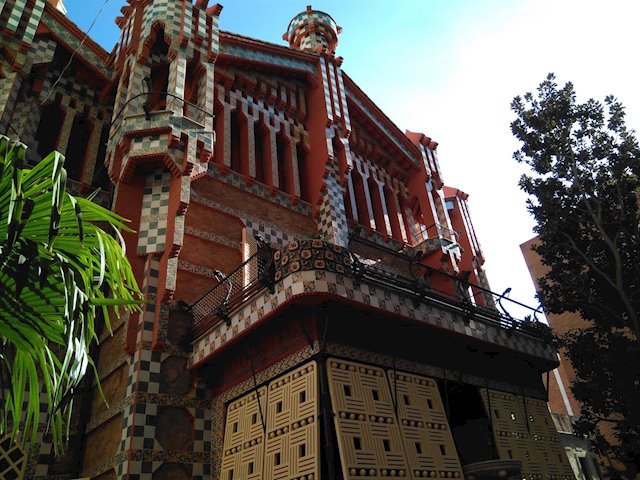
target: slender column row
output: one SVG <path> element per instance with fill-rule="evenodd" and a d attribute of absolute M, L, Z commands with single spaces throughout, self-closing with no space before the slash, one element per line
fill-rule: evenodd
<path fill-rule="evenodd" d="M 410 244 L 411 220 L 403 198 L 399 189 L 390 182 L 385 182 L 384 178 L 376 173 L 366 162 L 358 158 L 353 158 L 353 167 L 345 174 L 348 187 L 347 200 L 349 217 L 366 226 L 382 234 Z"/>
<path fill-rule="evenodd" d="M 268 186 L 297 197 L 305 196 L 301 186 L 300 171 L 305 149 L 301 139 L 293 138 L 285 124 L 281 124 L 279 128 L 266 121 L 264 113 L 249 108 L 246 102 L 236 101 L 235 106 L 224 100 L 224 92 L 218 91 L 215 125 L 216 137 L 216 162 Z"/>

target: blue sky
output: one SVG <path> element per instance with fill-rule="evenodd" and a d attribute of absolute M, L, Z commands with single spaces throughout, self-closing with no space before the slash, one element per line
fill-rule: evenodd
<path fill-rule="evenodd" d="M 518 245 L 532 237 L 533 222 L 525 208 L 525 198 L 516 185 L 525 168 L 515 163 L 511 156 L 518 146 L 510 133 L 509 124 L 514 119 L 508 105 L 513 97 L 535 89 L 549 72 L 556 72 L 559 82 L 572 81 L 581 100 L 614 94 L 626 105 L 629 125 L 637 128 L 640 124 L 640 64 L 638 60 L 640 3 L 632 0 L 561 0 L 327 0 L 312 2 L 313 7 L 331 14 L 343 29 L 336 54 L 344 57 L 343 68 L 400 128 L 423 132 L 439 142 L 439 156 L 446 183 L 469 193 L 471 214 L 487 260 L 486 266 L 493 291 L 513 287 L 511 297 L 533 304 L 533 287 Z M 224 6 L 220 19 L 221 29 L 280 44 L 289 20 L 309 3 L 289 0 L 234 0 L 220 3 Z M 90 34 L 109 51 L 115 43 L 120 32 L 113 22 L 125 0 L 109 0 Z M 104 0 L 65 0 L 69 17 L 83 29 L 87 29 Z"/>

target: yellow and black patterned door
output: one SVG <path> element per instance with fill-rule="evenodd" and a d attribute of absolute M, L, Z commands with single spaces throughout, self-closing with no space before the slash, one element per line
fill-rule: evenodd
<path fill-rule="evenodd" d="M 522 397 L 503 392 L 488 390 L 489 397 L 486 389 L 481 389 L 481 394 L 486 408 L 491 416 L 496 446 L 501 459 L 514 459 L 522 461 L 522 472 L 524 477 L 529 479 L 550 478 L 565 478 L 569 480 L 573 477 L 571 469 L 548 411 L 546 402 L 540 400 Z"/>
<path fill-rule="evenodd" d="M 263 418 L 266 418 L 267 388 L 258 389 L 258 394 L 254 391 L 228 405 L 224 437 L 221 480 L 236 480 L 240 479 L 255 480 L 263 478 L 264 435 L 263 426 Z M 259 407 L 262 407 L 262 415 Z"/>
<path fill-rule="evenodd" d="M 319 446 L 317 371 L 316 362 L 311 362 L 271 382 L 268 387 L 267 434 L 265 454 L 264 480 L 304 478 L 310 480 L 319 479 Z"/>
<path fill-rule="evenodd" d="M 395 419 L 392 399 L 385 373 L 382 369 L 342 360 L 328 359 L 328 367 L 329 385 L 343 473 L 345 480 L 365 478 L 372 479 L 394 477 L 409 478 L 409 474 L 400 431 Z"/>
<path fill-rule="evenodd" d="M 399 421 L 410 471 L 414 478 L 462 478 L 462 470 L 440 395 L 436 382 L 431 378 L 400 372 L 389 372 L 389 378 L 392 395 L 396 398 Z"/>
<path fill-rule="evenodd" d="M 529 421 L 532 443 L 538 460 L 542 462 L 545 467 L 546 473 L 551 478 L 557 478 L 565 480 L 572 480 L 574 477 L 573 472 L 548 409 L 547 403 L 542 400 L 525 397 L 520 398 Z"/>
<path fill-rule="evenodd" d="M 480 390 L 487 411 L 490 417 L 494 434 L 494 439 L 499 457 L 503 459 L 521 460 L 523 474 L 533 473 L 530 464 L 530 449 L 529 436 L 522 407 L 518 397 L 509 393 L 488 390 L 489 394 L 487 398 L 487 389 Z"/>

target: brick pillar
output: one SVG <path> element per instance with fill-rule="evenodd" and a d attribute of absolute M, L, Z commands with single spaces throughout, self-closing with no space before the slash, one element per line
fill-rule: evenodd
<path fill-rule="evenodd" d="M 270 187 L 279 187 L 279 180 L 277 158 L 277 154 L 276 133 L 275 128 L 270 125 L 266 124 L 268 131 L 264 138 L 265 139 L 264 146 L 265 156 L 268 160 L 265 165 L 264 171 L 265 175 L 265 183 Z"/>
<path fill-rule="evenodd" d="M 256 159 L 255 154 L 255 128 L 256 116 L 247 116 L 246 126 L 247 132 L 247 151 L 248 173 L 249 177 L 256 178 L 256 161 L 262 161 L 262 159 Z"/>
<path fill-rule="evenodd" d="M 185 90 L 186 70 L 186 57 L 179 55 L 171 61 L 169 68 L 168 87 L 167 92 L 176 96 L 167 96 L 166 103 L 166 109 L 172 111 L 177 116 L 182 116 L 184 102 L 183 102 Z"/>
<path fill-rule="evenodd" d="M 89 185 L 91 184 L 95 170 L 97 155 L 100 145 L 99 146 L 103 127 L 103 122 L 96 120 L 94 120 L 92 129 L 87 149 L 88 149 L 81 179 L 82 183 Z M 95 112 L 92 112 L 92 115 L 95 119 Z"/>
<path fill-rule="evenodd" d="M 362 179 L 362 183 L 367 210 L 369 218 L 369 224 L 370 228 L 375 230 L 375 219 L 372 204 L 372 200 L 370 197 L 368 185 L 368 181 L 370 173 L 368 168 L 362 160 L 356 159 L 356 165 Z"/>
<path fill-rule="evenodd" d="M 359 221 L 359 217 L 358 214 L 355 194 L 353 181 L 352 176 L 352 171 L 351 169 L 347 172 L 346 176 L 348 188 L 348 194 L 349 194 L 352 217 L 357 221 Z"/>
<path fill-rule="evenodd" d="M 290 157 L 291 161 L 290 163 L 291 173 L 293 185 L 292 184 L 293 189 L 291 191 L 295 196 L 299 198 L 301 197 L 301 193 L 299 175 L 299 165 L 297 157 L 297 152 L 296 143 L 294 139 L 290 137 L 289 147 L 290 149 Z"/>
<path fill-rule="evenodd" d="M 65 118 L 62 127 L 60 131 L 58 143 L 56 150 L 63 154 L 65 154 L 70 138 L 71 131 L 73 124 L 77 111 L 74 109 L 67 107 L 65 110 Z"/>
<path fill-rule="evenodd" d="M 389 215 L 386 201 L 384 191 L 384 182 L 379 180 L 374 176 L 374 180 L 377 186 L 377 192 L 380 200 L 380 204 L 382 211 L 384 233 L 391 237 L 392 233 L 391 225 L 389 219 Z"/>

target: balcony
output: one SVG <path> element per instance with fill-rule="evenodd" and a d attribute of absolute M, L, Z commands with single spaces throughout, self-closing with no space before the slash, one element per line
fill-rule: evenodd
<path fill-rule="evenodd" d="M 311 306 L 329 300 L 355 305 L 362 309 L 432 327 L 539 358 L 547 364 L 556 364 L 555 351 L 545 326 L 515 320 L 506 310 L 500 312 L 492 308 L 475 305 L 468 297 L 469 283 L 463 278 L 451 276 L 421 264 L 416 256 L 367 245 L 366 251 L 353 244 L 350 250 L 319 240 L 299 240 L 291 243 L 279 250 L 272 251 L 268 245 L 262 245 L 257 253 L 228 275 L 218 272 L 216 286 L 190 307 L 194 318 L 193 333 L 195 339 L 191 365 L 199 364 L 247 330 L 276 313 L 287 305 L 300 304 Z M 485 290 L 497 300 L 509 301 L 500 295 Z"/>
<path fill-rule="evenodd" d="M 417 250 L 421 250 L 426 254 L 443 249 L 446 251 L 458 251 L 460 247 L 457 240 L 458 234 L 453 230 L 438 223 L 435 223 L 429 226 L 422 225 L 419 231 L 413 236 L 414 246 Z"/>

